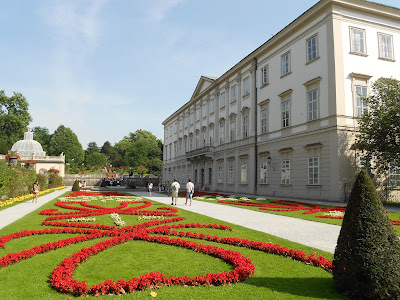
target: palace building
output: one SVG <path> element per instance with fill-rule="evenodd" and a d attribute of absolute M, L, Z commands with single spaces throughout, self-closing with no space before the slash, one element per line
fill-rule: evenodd
<path fill-rule="evenodd" d="M 191 178 L 198 190 L 202 188 L 213 191 L 308 199 L 320 199 L 334 201 L 346 201 L 359 168 L 362 154 L 354 144 L 358 118 L 366 108 L 362 97 L 370 93 L 371 83 L 382 77 L 400 78 L 400 9 L 361 0 L 321 0 L 275 35 L 217 78 L 202 76 L 189 100 L 162 123 L 164 127 L 164 159 L 163 182 L 176 177 L 182 184 Z M 393 180 L 389 181 L 393 188 L 400 188 L 400 174 L 393 173 Z"/>

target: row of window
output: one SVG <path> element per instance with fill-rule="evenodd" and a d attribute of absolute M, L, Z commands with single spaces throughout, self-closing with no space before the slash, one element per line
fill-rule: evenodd
<path fill-rule="evenodd" d="M 320 161 L 318 156 L 308 158 L 308 164 L 307 168 L 308 174 L 308 178 L 307 185 L 320 185 Z M 286 159 L 281 161 L 281 185 L 291 185 L 291 160 Z M 268 184 L 268 176 L 269 162 L 260 162 L 259 184 Z M 247 184 L 247 164 L 241 164 L 240 168 L 240 184 Z M 228 166 L 227 183 L 230 184 L 234 184 L 234 164 L 229 164 Z M 218 166 L 217 179 L 219 184 L 224 183 L 224 170 L 223 166 Z"/>
<path fill-rule="evenodd" d="M 366 33 L 365 29 L 360 28 L 350 27 L 351 45 L 351 53 L 361 55 L 367 55 L 367 50 Z M 393 41 L 393 36 L 388 34 L 382 33 L 378 33 L 378 38 L 379 58 L 384 59 L 390 60 L 394 60 Z"/>

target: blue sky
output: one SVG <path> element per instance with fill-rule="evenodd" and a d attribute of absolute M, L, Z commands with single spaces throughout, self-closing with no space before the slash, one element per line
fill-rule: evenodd
<path fill-rule="evenodd" d="M 47 127 L 51 134 L 61 124 L 71 128 L 77 135 L 84 149 L 91 140 L 102 146 L 105 141 L 118 142 L 126 135 L 139 129 L 149 130 L 159 138 L 163 138 L 162 121 L 189 100 L 201 75 L 218 77 L 317 2 L 317 0 L 288 0 L 282 1 L 260 0 L 241 1 L 233 0 L 64 0 L 0 0 L 1 69 L 0 76 L 0 89 L 11 95 L 14 91 L 22 93 L 27 99 L 33 120 L 29 127 L 39 126 Z M 400 7 L 400 0 L 376 0 L 375 2 Z"/>

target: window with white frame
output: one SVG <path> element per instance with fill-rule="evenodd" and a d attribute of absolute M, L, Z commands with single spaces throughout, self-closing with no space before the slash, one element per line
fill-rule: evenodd
<path fill-rule="evenodd" d="M 221 109 L 225 107 L 225 92 L 221 92 L 219 97 L 220 103 L 219 101 L 220 106 L 220 110 Z"/>
<path fill-rule="evenodd" d="M 366 54 L 366 44 L 365 31 L 364 29 L 356 28 L 350 28 L 351 36 L 351 52 L 357 54 Z"/>
<path fill-rule="evenodd" d="M 290 51 L 281 56 L 281 76 L 284 76 L 290 73 L 291 71 L 291 55 Z"/>
<path fill-rule="evenodd" d="M 192 111 L 190 111 L 190 124 L 193 125 L 194 119 L 193 121 L 194 117 L 194 112 Z"/>
<path fill-rule="evenodd" d="M 210 146 L 213 146 L 214 136 L 214 126 L 211 126 L 209 130 L 209 138 Z"/>
<path fill-rule="evenodd" d="M 224 144 L 225 142 L 225 126 L 224 122 L 221 122 L 220 125 L 219 130 L 220 128 L 219 133 L 219 138 L 220 144 Z"/>
<path fill-rule="evenodd" d="M 281 105 L 282 125 L 282 128 L 285 128 L 290 126 L 290 100 L 289 100 L 282 102 Z"/>
<path fill-rule="evenodd" d="M 193 149 L 193 134 L 191 134 L 189 138 L 189 151 L 192 151 Z"/>
<path fill-rule="evenodd" d="M 196 107 L 196 121 L 199 121 L 200 119 L 200 107 L 198 107 L 200 106 Z"/>
<path fill-rule="evenodd" d="M 223 166 L 218 166 L 218 183 L 223 183 Z"/>
<path fill-rule="evenodd" d="M 205 103 L 203 103 L 202 108 L 202 116 L 203 118 L 207 116 L 207 104 Z"/>
<path fill-rule="evenodd" d="M 169 153 L 170 151 L 169 156 L 171 160 L 172 158 L 172 144 L 169 145 L 169 151 L 170 149 Z"/>
<path fill-rule="evenodd" d="M 265 66 L 261 67 L 261 83 L 264 87 L 264 85 L 268 85 L 269 83 L 269 66 L 267 63 Z"/>
<path fill-rule="evenodd" d="M 390 188 L 394 188 L 399 189 L 400 187 L 400 168 L 398 167 L 391 167 L 389 170 L 389 184 Z"/>
<path fill-rule="evenodd" d="M 195 138 L 196 138 L 195 143 L 196 149 L 199 148 L 200 144 L 199 143 L 199 131 L 196 131 Z"/>
<path fill-rule="evenodd" d="M 317 90 L 313 90 L 307 93 L 308 111 L 308 119 L 309 121 L 316 120 L 318 117 L 318 92 Z"/>
<path fill-rule="evenodd" d="M 211 98 L 210 100 L 209 111 L 211 113 L 209 114 L 214 113 L 214 98 Z"/>
<path fill-rule="evenodd" d="M 249 117 L 248 112 L 244 112 L 243 116 L 242 117 L 242 136 L 243 138 L 247 138 L 248 136 L 248 129 Z"/>
<path fill-rule="evenodd" d="M 387 60 L 392 60 L 394 59 L 393 50 L 393 37 L 394 36 L 390 35 L 379 33 L 379 46 L 380 58 L 389 59 Z"/>
<path fill-rule="evenodd" d="M 189 123 L 189 117 L 187 114 L 184 119 L 185 127 L 186 129 L 188 127 Z"/>
<path fill-rule="evenodd" d="M 290 184 L 290 160 L 282 160 L 281 165 L 281 184 Z"/>
<path fill-rule="evenodd" d="M 260 163 L 260 184 L 267 184 L 268 182 L 268 176 L 267 178 L 268 172 L 267 174 L 268 168 L 268 163 L 265 161 L 264 161 Z"/>
<path fill-rule="evenodd" d="M 241 167 L 241 183 L 243 184 L 247 183 L 247 164 L 242 164 Z"/>
<path fill-rule="evenodd" d="M 182 139 L 180 139 L 178 145 L 178 155 L 181 155 L 182 153 Z"/>
<path fill-rule="evenodd" d="M 261 133 L 266 133 L 268 129 L 268 112 L 267 108 L 263 108 L 260 113 L 261 117 Z"/>
<path fill-rule="evenodd" d="M 317 34 L 306 40 L 307 48 L 307 62 L 310 62 L 316 59 L 317 59 L 318 55 L 317 50 Z"/>
<path fill-rule="evenodd" d="M 184 143 L 184 151 L 186 154 L 187 150 L 187 139 L 185 136 Z"/>
<path fill-rule="evenodd" d="M 368 111 L 368 107 L 364 99 L 364 98 L 368 96 L 368 91 L 367 86 L 362 86 L 356 85 L 358 86 L 355 86 L 356 107 L 356 115 L 357 117 L 361 117 L 363 114 L 363 113 Z"/>
<path fill-rule="evenodd" d="M 172 124 L 170 127 L 170 138 L 172 135 L 172 130 L 173 132 L 172 128 Z"/>
<path fill-rule="evenodd" d="M 237 86 L 236 84 L 232 86 L 231 87 L 231 94 L 230 103 L 232 103 L 236 101 L 237 99 Z"/>
<path fill-rule="evenodd" d="M 168 139 L 168 127 L 166 127 L 165 130 L 165 138 Z"/>
<path fill-rule="evenodd" d="M 177 131 L 177 127 L 178 123 L 176 121 L 174 124 L 174 132 L 176 135 Z"/>
<path fill-rule="evenodd" d="M 250 93 L 249 86 L 249 76 L 248 76 L 244 78 L 243 81 L 243 96 L 245 96 L 249 94 Z"/>
<path fill-rule="evenodd" d="M 229 184 L 233 184 L 234 182 L 234 169 L 233 162 L 230 162 L 228 168 L 228 182 Z"/>
<path fill-rule="evenodd" d="M 164 160 L 168 160 L 168 145 L 165 145 Z"/>
<path fill-rule="evenodd" d="M 236 131 L 236 118 L 234 117 L 232 117 L 230 121 L 230 142 L 235 141 Z"/>
<path fill-rule="evenodd" d="M 203 130 L 202 133 L 202 146 L 205 147 L 206 145 L 206 130 Z"/>
<path fill-rule="evenodd" d="M 312 158 L 308 158 L 308 185 L 319 185 L 319 157 L 310 157 Z"/>
<path fill-rule="evenodd" d="M 174 146 L 174 157 L 177 157 L 177 144 L 175 141 Z"/>

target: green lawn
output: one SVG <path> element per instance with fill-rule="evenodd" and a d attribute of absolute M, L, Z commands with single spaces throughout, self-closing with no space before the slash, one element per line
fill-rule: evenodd
<path fill-rule="evenodd" d="M 243 282 L 222 286 L 191 287 L 175 286 L 164 286 L 156 290 L 158 299 L 345 299 L 334 291 L 332 275 L 321 268 L 311 266 L 291 259 L 254 250 L 195 239 L 181 238 L 203 244 L 208 244 L 237 251 L 251 259 L 256 268 L 252 276 Z M 133 240 L 110 248 L 90 258 L 77 267 L 73 274 L 74 280 L 85 281 L 90 285 L 99 283 L 107 279 L 117 280 L 122 279 L 127 280 L 151 272 L 161 272 L 168 276 L 203 276 L 207 273 L 226 272 L 232 271 L 233 267 L 222 260 L 186 249 L 168 245 Z M 69 299 L 75 296 L 61 294 L 50 287 L 49 281 L 51 273 L 63 259 L 85 247 L 86 248 L 108 238 L 103 238 L 73 245 L 38 255 L 5 268 L 0 269 L 1 286 L 0 299 Z M 179 229 L 178 231 L 188 231 L 216 235 L 220 237 L 237 237 L 277 244 L 290 248 L 303 251 L 307 254 L 323 255 L 328 259 L 332 259 L 333 255 L 328 253 L 266 234 L 179 209 L 178 215 L 187 218 L 180 222 L 171 224 L 200 222 L 202 224 L 223 224 L 232 227 L 234 231 L 201 228 Z M 16 239 L 6 243 L 5 248 L 0 248 L 0 256 L 30 248 L 34 246 L 75 236 L 71 234 L 54 234 L 33 236 Z M 24 229 L 44 229 L 41 223 L 47 217 L 38 214 L 42 209 L 55 208 L 55 200 L 1 230 L 0 237 Z M 149 299 L 152 289 L 119 296 L 128 299 Z M 138 220 L 138 216 L 119 215 L 129 226 L 143 222 Z M 113 221 L 108 215 L 96 216 L 96 223 L 114 225 Z M 119 206 L 116 202 L 91 201 L 90 204 L 112 207 Z M 154 202 L 147 210 L 152 210 L 165 205 Z M 60 212 L 68 209 L 59 209 Z"/>

